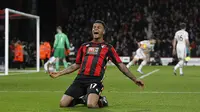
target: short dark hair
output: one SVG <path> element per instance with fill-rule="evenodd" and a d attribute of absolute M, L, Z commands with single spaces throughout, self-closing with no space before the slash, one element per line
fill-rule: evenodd
<path fill-rule="evenodd" d="M 59 26 L 56 28 L 62 31 L 62 27 L 60 26 Z"/>
<path fill-rule="evenodd" d="M 100 20 L 97 20 L 93 23 L 99 23 L 103 25 L 105 30 L 106 28 L 107 30 L 107 27 L 104 21 Z"/>
<path fill-rule="evenodd" d="M 186 27 L 186 23 L 180 23 L 180 27 L 181 29 L 185 29 Z"/>

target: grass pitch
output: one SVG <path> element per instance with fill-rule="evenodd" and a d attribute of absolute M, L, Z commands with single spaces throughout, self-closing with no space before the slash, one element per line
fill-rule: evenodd
<path fill-rule="evenodd" d="M 59 108 L 59 101 L 61 97 L 66 89 L 72 82 L 76 75 L 76 72 L 68 76 L 63 76 L 56 79 L 52 79 L 46 74 L 42 72 L 38 73 L 20 74 L 16 75 L 0 76 L 0 112 L 200 112 L 200 67 L 184 67 L 184 76 L 174 76 L 172 72 L 172 67 L 168 66 L 146 66 L 143 71 L 146 73 L 159 69 L 160 70 L 147 76 L 142 79 L 145 83 L 145 87 L 144 91 L 139 88 L 130 80 L 123 75 L 117 68 L 113 66 L 109 66 L 105 74 L 106 76 L 104 83 L 105 88 L 102 95 L 105 95 L 107 98 L 109 103 L 109 107 L 100 109 L 89 109 L 81 105 L 79 105 L 73 108 L 67 108 L 63 109 Z M 136 65 L 129 69 L 138 77 L 142 76 L 136 72 Z"/>

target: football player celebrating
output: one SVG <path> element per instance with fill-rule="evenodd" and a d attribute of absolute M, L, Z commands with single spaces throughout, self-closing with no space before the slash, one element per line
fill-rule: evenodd
<path fill-rule="evenodd" d="M 127 67 L 123 64 L 114 48 L 109 44 L 108 44 L 103 40 L 103 36 L 105 33 L 105 24 L 102 20 L 98 20 L 94 22 L 92 30 L 93 38 L 93 40 L 89 42 L 82 44 L 78 51 L 76 59 L 76 63 L 65 69 L 61 71 L 57 72 L 51 72 L 49 73 L 52 78 L 56 78 L 65 75 L 69 74 L 79 69 L 78 75 L 77 76 L 73 82 L 66 91 L 62 98 L 61 99 L 60 103 L 60 107 L 66 107 L 73 106 L 78 103 L 80 103 L 80 97 L 84 95 L 86 96 L 86 104 L 88 108 L 98 108 L 103 106 L 102 104 L 102 100 L 100 96 L 101 93 L 103 89 L 103 85 L 102 82 L 106 68 L 106 64 L 108 60 L 111 60 L 118 68 L 123 74 L 129 78 L 137 85 L 142 87 L 144 86 L 143 82 L 139 80 L 129 71 Z M 104 96 L 104 100 L 105 102 L 105 98 Z"/>

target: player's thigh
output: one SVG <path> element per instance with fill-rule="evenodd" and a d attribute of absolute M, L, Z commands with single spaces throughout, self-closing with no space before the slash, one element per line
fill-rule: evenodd
<path fill-rule="evenodd" d="M 137 55 L 136 54 L 133 58 L 133 60 L 132 60 L 134 63 L 140 59 L 141 58 Z"/>
<path fill-rule="evenodd" d="M 144 59 L 142 60 L 146 59 L 146 56 L 142 50 L 141 50 L 137 53 L 137 57 L 140 59 Z"/>
<path fill-rule="evenodd" d="M 83 86 L 79 83 L 75 82 L 74 83 L 73 82 L 65 92 L 64 94 L 72 97 L 77 99 L 78 98 L 81 96 L 88 94 L 87 93 L 87 89 L 86 91 L 84 87 L 81 87 Z"/>
<path fill-rule="evenodd" d="M 178 55 L 178 58 L 183 60 L 184 59 L 186 58 L 186 52 L 185 51 L 181 51 Z"/>
<path fill-rule="evenodd" d="M 180 59 L 184 59 L 186 56 L 186 51 L 184 46 L 177 46 L 177 57 Z"/>
<path fill-rule="evenodd" d="M 101 93 L 103 89 L 103 84 L 101 83 L 92 83 L 88 85 L 87 90 L 87 97 L 88 95 L 87 104 L 89 105 L 93 105 L 94 106 L 98 103 L 99 97 L 99 96 Z"/>
<path fill-rule="evenodd" d="M 140 48 L 136 50 L 136 55 L 140 53 L 141 49 Z"/>
<path fill-rule="evenodd" d="M 80 83 L 74 83 L 76 82 L 72 83 L 69 87 L 65 92 L 62 98 L 61 99 L 60 103 L 60 107 L 68 107 L 71 102 L 73 99 L 77 99 L 81 96 L 86 95 L 86 90 L 84 90 L 84 87 L 83 89 Z"/>
<path fill-rule="evenodd" d="M 87 86 L 87 94 L 93 93 L 99 95 L 100 95 L 103 90 L 104 87 L 102 83 L 101 82 L 97 82 L 95 83 L 91 83 L 88 85 Z"/>
<path fill-rule="evenodd" d="M 150 62 L 150 53 L 146 53 L 145 56 L 146 54 L 145 60 L 148 62 Z"/>
<path fill-rule="evenodd" d="M 60 53 L 59 48 L 56 48 L 54 51 L 54 56 L 55 58 L 59 58 L 59 51 Z"/>
<path fill-rule="evenodd" d="M 63 59 L 64 57 L 65 59 L 65 49 L 64 48 L 60 48 L 59 53 L 59 57 Z"/>

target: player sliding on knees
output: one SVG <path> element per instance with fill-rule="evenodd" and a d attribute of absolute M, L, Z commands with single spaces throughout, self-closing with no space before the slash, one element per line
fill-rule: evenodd
<path fill-rule="evenodd" d="M 185 23 L 181 23 L 180 26 L 181 30 L 177 31 L 175 34 L 175 36 L 173 42 L 173 55 L 177 54 L 177 56 L 179 60 L 179 61 L 175 67 L 174 68 L 174 75 L 176 75 L 176 71 L 179 67 L 180 73 L 180 75 L 183 76 L 183 68 L 186 56 L 186 51 L 190 51 L 186 49 L 189 49 L 189 47 L 188 32 L 184 30 L 186 30 L 186 25 Z"/>
<path fill-rule="evenodd" d="M 139 48 L 137 49 L 136 54 L 133 58 L 133 60 L 127 64 L 127 68 L 129 68 L 138 61 L 141 60 L 142 60 L 142 61 L 137 70 L 137 72 L 141 73 L 139 74 L 144 74 L 142 71 L 143 66 L 145 66 L 149 60 L 150 56 L 150 51 L 153 51 L 154 50 L 154 46 L 156 42 L 154 39 L 149 39 L 151 40 L 145 40 L 138 43 Z"/>
<path fill-rule="evenodd" d="M 57 78 L 57 77 L 69 74 L 79 69 L 78 75 L 77 76 L 73 82 L 66 91 L 61 99 L 60 103 L 60 107 L 66 107 L 75 106 L 76 104 L 83 103 L 81 100 L 82 96 L 85 96 L 86 101 L 85 104 L 86 104 L 88 108 L 99 108 L 105 106 L 105 105 L 101 103 L 108 103 L 105 97 L 102 98 L 100 95 L 103 89 L 103 85 L 102 82 L 106 68 L 106 63 L 110 60 L 114 63 L 123 74 L 129 78 L 137 85 L 141 87 L 145 86 L 144 85 L 143 82 L 139 80 L 129 71 L 127 67 L 123 64 L 114 48 L 109 44 L 108 44 L 103 40 L 103 36 L 105 33 L 105 29 L 106 27 L 104 22 L 100 20 L 96 20 L 93 25 L 92 32 L 93 36 L 93 40 L 89 42 L 82 44 L 78 51 L 76 59 L 76 63 L 65 69 L 61 71 L 55 72 L 49 72 L 50 76 L 53 78 Z"/>
<path fill-rule="evenodd" d="M 59 25 L 57 28 L 57 34 L 55 35 L 54 48 L 54 56 L 56 59 L 56 70 L 59 71 L 59 62 L 61 58 L 62 60 L 65 68 L 69 67 L 68 66 L 68 62 L 67 64 L 65 57 L 66 59 L 65 52 L 65 43 L 66 43 L 68 50 L 70 47 L 69 41 L 67 36 L 67 34 L 66 36 L 63 32 L 62 34 L 62 29 Z"/>

